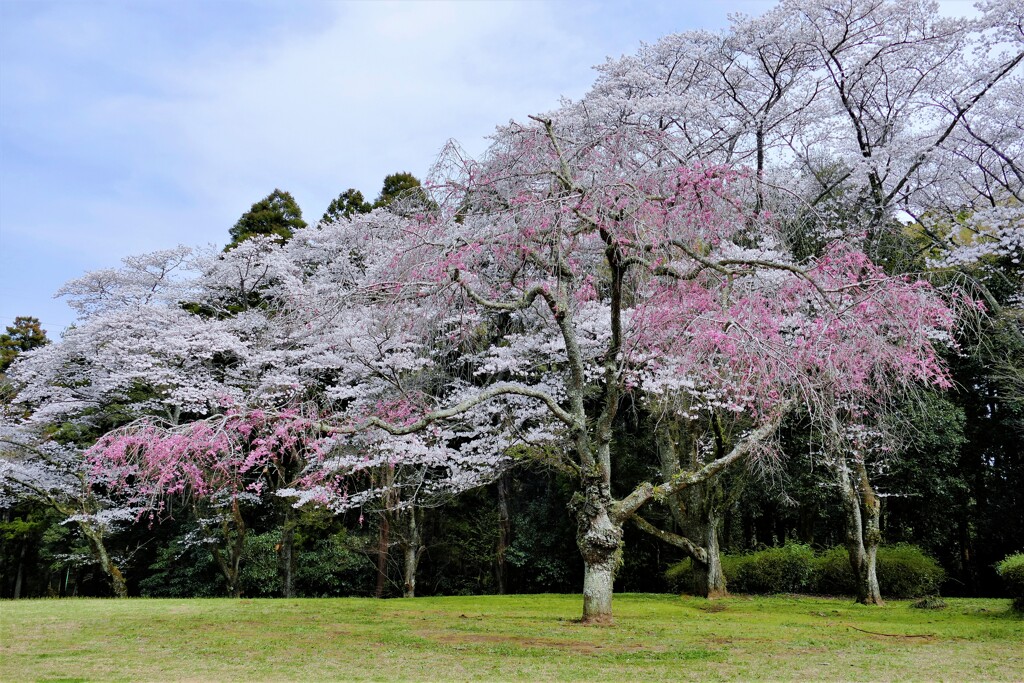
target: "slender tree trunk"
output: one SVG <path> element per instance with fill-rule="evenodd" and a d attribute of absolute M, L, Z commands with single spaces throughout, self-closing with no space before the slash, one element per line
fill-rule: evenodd
<path fill-rule="evenodd" d="M 375 592 L 375 598 L 383 598 L 385 594 L 387 586 L 387 580 L 388 558 L 390 539 L 390 528 L 389 513 L 385 511 L 381 513 L 378 537 L 377 564 L 377 580 Z"/>
<path fill-rule="evenodd" d="M 800 503 L 798 521 L 798 536 L 801 542 L 808 545 L 814 545 L 814 540 L 815 521 L 817 513 L 817 504 L 805 501 Z"/>
<path fill-rule="evenodd" d="M 756 143 L 756 191 L 755 214 L 759 214 L 764 209 L 764 172 L 765 156 L 764 129 L 762 124 L 758 124 L 755 135 Z"/>
<path fill-rule="evenodd" d="M 416 578 L 418 563 L 422 549 L 422 535 L 421 520 L 422 514 L 418 508 L 413 507 L 403 514 L 406 520 L 403 571 L 403 597 L 410 598 L 415 597 Z"/>
<path fill-rule="evenodd" d="M 958 524 L 959 545 L 961 569 L 960 573 L 963 578 L 964 584 L 968 586 L 971 595 L 977 595 L 977 578 L 974 566 L 973 542 L 970 531 L 970 527 L 965 514 L 960 517 Z"/>
<path fill-rule="evenodd" d="M 577 521 L 577 544 L 584 562 L 584 585 L 583 589 L 584 603 L 582 622 L 586 624 L 612 624 L 612 600 L 614 580 L 620 562 L 623 531 L 621 524 L 614 523 L 609 513 L 611 499 L 607 486 L 598 479 L 585 484 L 582 494 L 577 497 L 574 504 Z"/>
<path fill-rule="evenodd" d="M 13 599 L 20 599 L 23 577 L 24 559 L 26 554 L 27 542 L 23 542 L 21 545 L 18 562 L 16 577 L 13 594 Z"/>
<path fill-rule="evenodd" d="M 102 531 L 91 526 L 84 522 L 80 527 L 92 547 L 93 553 L 103 572 L 107 575 L 111 582 L 115 597 L 123 598 L 128 596 L 126 584 L 123 574 L 111 558 L 105 546 Z"/>
<path fill-rule="evenodd" d="M 294 548 L 295 528 L 294 509 L 289 504 L 286 509 L 281 534 L 279 558 L 279 569 L 282 579 L 282 596 L 286 598 L 294 598 Z"/>
<path fill-rule="evenodd" d="M 504 473 L 498 478 L 497 483 L 499 522 L 499 535 L 496 556 L 496 577 L 498 594 L 505 594 L 507 590 L 507 572 L 506 553 L 511 541 L 511 528 L 509 508 L 508 474 Z"/>
<path fill-rule="evenodd" d="M 857 472 L 861 507 L 864 524 L 864 539 L 866 564 L 864 581 L 868 599 L 867 604 L 884 605 L 880 591 L 877 576 L 877 551 L 881 541 L 881 530 L 880 526 L 881 512 L 881 503 L 869 480 L 866 466 L 862 459 L 857 462 Z"/>

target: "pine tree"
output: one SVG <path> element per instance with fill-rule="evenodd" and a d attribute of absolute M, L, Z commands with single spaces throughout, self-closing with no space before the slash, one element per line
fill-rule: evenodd
<path fill-rule="evenodd" d="M 307 223 L 302 219 L 301 209 L 289 192 L 276 189 L 265 198 L 253 204 L 249 211 L 242 215 L 230 231 L 231 241 L 225 250 L 231 249 L 250 237 L 261 235 L 276 237 L 282 243 L 290 238 L 295 230 L 306 227 Z"/>

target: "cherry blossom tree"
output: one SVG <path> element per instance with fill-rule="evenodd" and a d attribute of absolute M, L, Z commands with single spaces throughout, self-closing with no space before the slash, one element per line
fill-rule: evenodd
<path fill-rule="evenodd" d="M 97 482 L 86 467 L 82 448 L 68 443 L 63 443 L 31 429 L 13 427 L 9 424 L 0 424 L 0 509 L 22 500 L 32 500 L 62 515 L 65 523 L 76 527 L 86 539 L 95 561 L 108 578 L 116 597 L 128 597 L 122 562 L 107 548 L 110 536 L 134 521 L 139 511 L 122 496 L 114 494 L 107 485 L 111 482 Z"/>
<path fill-rule="evenodd" d="M 289 482 L 306 458 L 316 454 L 317 442 L 307 434 L 316 428 L 317 421 L 296 411 L 284 410 L 270 416 L 259 410 L 242 411 L 229 406 L 217 416 L 180 425 L 162 426 L 149 421 L 115 430 L 103 436 L 88 452 L 92 478 L 107 481 L 112 488 L 132 490 L 130 502 L 152 519 L 163 515 L 167 499 L 180 495 L 187 503 L 200 525 L 200 542 L 208 546 L 227 583 L 229 595 L 240 596 L 239 572 L 248 530 L 243 509 L 246 505 L 259 504 L 265 496 Z"/>
<path fill-rule="evenodd" d="M 735 193 L 747 179 L 723 167 L 680 165 L 656 133 L 604 126 L 572 116 L 568 126 L 548 117 L 501 130 L 486 159 L 473 163 L 452 150 L 444 159 L 448 176 L 434 178 L 438 209 L 403 217 L 373 214 L 298 231 L 286 245 L 245 243 L 210 262 L 190 288 L 193 311 L 174 312 L 198 325 L 234 324 L 239 353 L 229 365 L 210 363 L 210 370 L 238 406 L 241 426 L 261 401 L 279 417 L 267 430 L 289 429 L 285 401 L 315 395 L 321 415 L 289 448 L 302 453 L 307 466 L 288 494 L 341 508 L 359 506 L 397 489 L 406 502 L 479 485 L 496 475 L 521 443 L 525 451 L 573 474 L 578 486 L 572 503 L 584 565 L 584 620 L 610 620 L 613 583 L 625 526 L 648 502 L 666 499 L 748 457 L 770 457 L 772 432 L 797 402 L 813 411 L 855 397 L 883 400 L 904 383 L 946 381 L 932 346 L 952 324 L 952 316 L 927 285 L 886 275 L 849 244 L 833 244 L 816 259 L 799 263 L 783 248 L 771 219 L 746 211 Z M 151 421 L 107 436 L 90 452 L 96 470 L 154 482 L 150 492 L 219 492 L 232 507 L 259 485 L 263 450 L 239 444 L 231 413 L 204 420 L 156 428 Z M 724 412 L 739 424 L 735 438 L 697 468 L 631 487 L 612 478 L 611 446 L 620 408 L 627 399 L 666 419 L 696 420 Z M 207 478 L 210 471 L 228 473 L 214 485 Z M 231 319 L 208 314 L 220 306 Z"/>
<path fill-rule="evenodd" d="M 611 587 L 621 549 L 622 527 L 647 503 L 670 496 L 725 469 L 732 462 L 770 449 L 770 437 L 785 414 L 798 401 L 810 408 L 852 396 L 884 398 L 905 382 L 946 382 L 932 345 L 952 325 L 952 315 L 926 284 L 887 276 L 854 248 L 837 243 L 812 262 L 798 263 L 781 248 L 770 221 L 746 213 L 731 191 L 744 178 L 723 168 L 682 166 L 657 151 L 665 146 L 623 129 L 560 127 L 550 118 L 502 129 L 485 161 L 471 164 L 454 153 L 444 160 L 462 173 L 435 185 L 441 208 L 394 234 L 384 280 L 363 281 L 360 297 L 373 296 L 376 315 L 402 319 L 404 368 L 441 368 L 449 382 L 418 394 L 403 386 L 403 403 L 381 402 L 376 389 L 363 399 L 368 384 L 327 389 L 349 399 L 324 421 L 338 441 L 442 432 L 439 443 L 468 445 L 496 429 L 481 429 L 476 413 L 502 414 L 511 401 L 533 409 L 518 421 L 514 432 L 527 443 L 552 445 L 539 451 L 578 478 L 573 507 L 578 523 L 578 545 L 585 561 L 584 620 L 598 622 L 611 618 Z M 626 396 L 652 402 L 684 398 L 686 418 L 722 409 L 744 417 L 748 426 L 729 449 L 699 469 L 619 492 L 612 478 L 611 445 L 617 413 Z M 369 346 L 351 329 L 348 346 Z M 442 433 L 454 424 L 464 431 L 462 437 Z M 400 383 L 393 381 L 379 386 L 390 394 Z"/>
<path fill-rule="evenodd" d="M 958 267 L 989 256 L 1019 260 L 1024 231 L 1021 225 L 1019 151 L 1023 138 L 1016 114 L 1022 58 L 1021 6 L 1018 0 L 983 2 L 975 19 L 942 18 L 933 3 L 916 1 L 850 0 L 838 3 L 815 0 L 788 0 L 760 17 L 734 17 L 728 31 L 718 34 L 699 31 L 668 36 L 630 56 L 603 65 L 596 87 L 577 105 L 580 111 L 605 123 L 666 132 L 662 142 L 677 158 L 716 163 L 741 163 L 754 167 L 755 181 L 744 195 L 752 208 L 770 208 L 786 226 L 783 238 L 800 255 L 819 255 L 832 238 L 846 238 L 893 270 L 913 268 L 918 247 L 904 239 L 906 215 L 928 239 L 933 267 Z M 868 519 L 881 508 L 862 504 L 876 499 L 866 472 L 852 461 L 864 493 L 858 504 Z M 981 283 L 973 282 L 971 295 L 1001 309 Z M 881 601 L 877 593 L 864 601 Z"/>

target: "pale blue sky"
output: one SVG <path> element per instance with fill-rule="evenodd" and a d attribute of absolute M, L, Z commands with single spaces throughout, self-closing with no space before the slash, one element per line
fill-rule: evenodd
<path fill-rule="evenodd" d="M 760 13 L 774 4 L 771 0 L 731 0 L 727 2 L 282 2 L 227 0 L 123 0 L 111 2 L 0 0 L 0 330 L 18 315 L 38 316 L 52 338 L 74 320 L 72 310 L 51 295 L 63 282 L 93 269 L 114 266 L 126 255 L 187 244 L 225 244 L 229 228 L 250 205 L 277 187 L 292 192 L 312 224 L 340 191 L 353 186 L 372 199 L 387 173 L 406 170 L 422 177 L 446 140 L 453 137 L 476 154 L 495 125 L 556 106 L 559 96 L 579 97 L 593 81 L 592 66 L 677 30 L 725 27 L 728 12 Z M 966 13 L 968 3 L 946 3 Z"/>

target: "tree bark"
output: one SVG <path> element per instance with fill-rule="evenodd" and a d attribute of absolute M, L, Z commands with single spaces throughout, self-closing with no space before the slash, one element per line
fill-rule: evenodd
<path fill-rule="evenodd" d="M 866 526 L 864 519 L 865 515 L 862 506 L 860 484 L 854 481 L 853 475 L 846 462 L 839 464 L 840 487 L 846 523 L 846 543 L 852 572 L 855 580 L 857 603 L 869 605 L 884 605 L 880 594 L 875 568 L 878 540 L 877 517 L 877 506 L 874 513 L 875 517 L 873 522 L 869 519 Z M 874 539 L 873 546 L 870 540 L 866 544 L 866 539 Z M 874 532 L 870 531 L 874 523 Z"/>
<path fill-rule="evenodd" d="M 860 501 L 864 523 L 864 540 L 866 565 L 864 569 L 864 579 L 867 598 L 866 604 L 884 605 L 880 591 L 877 576 L 877 552 L 881 539 L 880 519 L 881 515 L 881 502 L 870 482 L 865 463 L 860 459 L 857 463 L 857 473 L 859 484 Z"/>
<path fill-rule="evenodd" d="M 13 594 L 13 599 L 16 600 L 20 598 L 23 578 L 24 559 L 26 554 L 27 542 L 23 542 L 20 549 L 16 577 Z"/>
<path fill-rule="evenodd" d="M 377 564 L 377 581 L 374 595 L 377 598 L 384 598 L 387 586 L 387 579 L 388 559 L 390 539 L 390 528 L 389 513 L 385 511 L 381 513 L 378 537 Z"/>
<path fill-rule="evenodd" d="M 107 575 L 111 582 L 115 597 L 124 598 L 128 596 L 126 584 L 123 574 L 111 558 L 103 540 L 103 532 L 86 524 L 81 524 L 80 527 L 90 543 L 95 557 L 103 572 Z"/>
<path fill-rule="evenodd" d="M 410 598 L 415 597 L 416 577 L 419 560 L 423 549 L 422 542 L 422 530 L 421 526 L 422 514 L 421 509 L 413 507 L 402 514 L 406 521 L 405 538 L 403 545 L 404 560 L 403 565 L 403 597 Z"/>
<path fill-rule="evenodd" d="M 722 567 L 718 535 L 718 529 L 720 521 L 719 511 L 713 507 L 709 507 L 706 518 L 702 520 L 705 529 L 704 544 L 707 560 L 703 565 L 698 563 L 697 579 L 703 596 L 707 598 L 716 598 L 728 595 L 726 580 Z"/>
<path fill-rule="evenodd" d="M 720 483 L 717 476 L 697 484 L 693 485 L 666 499 L 672 518 L 689 544 L 693 538 L 700 544 L 695 552 L 681 544 L 667 541 L 687 551 L 694 568 L 694 582 L 691 588 L 694 594 L 707 598 L 723 597 L 728 594 L 725 576 L 722 570 L 718 533 L 721 521 L 720 500 L 721 496 Z M 682 434 L 678 424 L 671 426 L 663 426 L 658 428 L 657 445 L 662 475 L 665 481 L 672 481 L 684 465 L 690 470 L 696 470 L 699 464 L 690 445 L 689 436 Z"/>
<path fill-rule="evenodd" d="M 595 480 L 586 483 L 582 492 L 575 497 L 573 503 L 577 519 L 577 544 L 584 562 L 583 613 L 582 620 L 583 624 L 612 624 L 612 600 L 615 575 L 620 564 L 623 533 L 621 524 L 614 522 L 609 512 L 611 500 L 607 485 L 602 484 L 603 477 L 599 475 Z"/>
<path fill-rule="evenodd" d="M 499 533 L 495 564 L 495 569 L 498 594 L 505 594 L 507 590 L 507 570 L 506 553 L 511 541 L 511 527 L 509 507 L 508 474 L 504 473 L 498 478 L 497 483 L 499 522 Z"/>
<path fill-rule="evenodd" d="M 279 558 L 279 570 L 282 580 L 282 597 L 289 598 L 294 598 L 294 557 L 295 527 L 294 510 L 289 504 L 286 509 L 281 534 Z"/>

